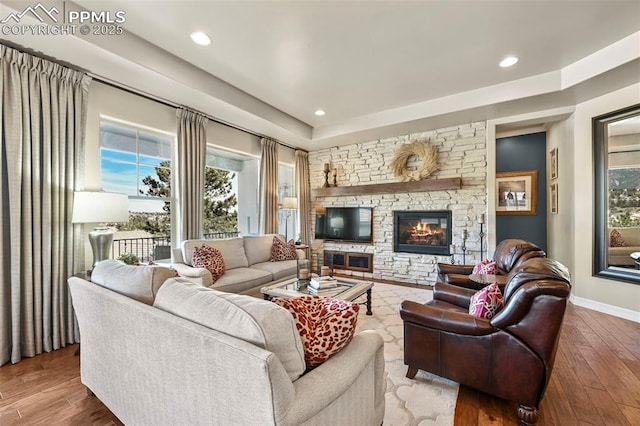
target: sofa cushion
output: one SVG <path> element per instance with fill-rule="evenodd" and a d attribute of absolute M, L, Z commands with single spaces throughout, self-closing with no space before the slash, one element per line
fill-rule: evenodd
<path fill-rule="evenodd" d="M 296 243 L 292 240 L 285 242 L 276 236 L 272 237 L 271 257 L 271 261 L 278 261 L 293 260 L 297 259 L 297 254 L 295 244 Z"/>
<path fill-rule="evenodd" d="M 257 269 L 268 272 L 271 274 L 273 282 L 290 276 L 296 275 L 297 269 L 297 260 L 286 260 L 284 261 L 274 262 L 268 261 L 255 264 L 251 266 L 251 269 Z"/>
<path fill-rule="evenodd" d="M 167 279 L 176 277 L 178 273 L 173 269 L 160 266 L 133 265 L 129 265 L 117 260 L 105 260 L 97 264 L 94 268 L 90 276 L 91 281 L 101 286 L 117 292 L 144 303 L 151 305 L 160 287 L 164 284 Z"/>
<path fill-rule="evenodd" d="M 474 274 L 496 274 L 497 272 L 496 262 L 491 261 L 487 260 L 483 260 L 475 266 L 472 272 Z"/>
<path fill-rule="evenodd" d="M 301 341 L 294 322 L 289 312 L 270 302 L 249 296 L 225 293 L 197 285 L 180 278 L 167 281 L 159 291 L 154 304 L 155 307 L 204 326 L 249 342 L 273 353 L 281 362 L 291 380 L 295 380 L 305 371 L 304 353 Z"/>
<path fill-rule="evenodd" d="M 622 247 L 626 246 L 626 244 L 625 240 L 621 234 L 617 229 L 613 229 L 611 232 L 610 237 L 610 246 L 613 247 Z"/>
<path fill-rule="evenodd" d="M 217 290 L 233 293 L 239 293 L 260 285 L 266 284 L 271 282 L 272 276 L 269 272 L 258 269 L 250 268 L 235 268 L 237 269 L 227 270 L 223 276 L 214 283 L 211 287 Z"/>
<path fill-rule="evenodd" d="M 497 314 L 503 306 L 503 297 L 496 281 L 472 295 L 469 306 L 469 314 L 481 318 L 490 319 Z"/>
<path fill-rule="evenodd" d="M 258 263 L 270 261 L 271 257 L 271 249 L 273 242 L 273 238 L 277 236 L 280 240 L 284 241 L 284 237 L 277 234 L 265 234 L 267 235 L 255 236 L 247 236 L 243 237 L 246 256 L 248 260 L 249 265 L 253 265 Z"/>
<path fill-rule="evenodd" d="M 209 246 L 204 245 L 199 247 L 195 247 L 192 256 L 192 267 L 205 268 L 211 272 L 213 283 L 214 283 L 225 273 L 225 264 L 221 251 Z"/>
<path fill-rule="evenodd" d="M 312 367 L 320 365 L 333 355 L 337 353 L 349 343 L 353 337 L 355 330 L 359 308 L 358 304 L 326 297 L 321 298 L 316 296 L 304 296 L 290 299 L 280 298 L 274 298 L 272 301 L 290 311 L 293 316 L 304 347 L 304 355 L 307 366 Z"/>
<path fill-rule="evenodd" d="M 222 254 L 224 259 L 226 270 L 228 270 L 240 267 L 248 267 L 249 265 L 244 249 L 244 243 L 242 238 L 231 238 L 233 239 L 215 240 L 185 240 L 182 244 L 182 251 L 183 259 L 186 264 L 191 265 L 194 247 L 205 245 L 218 249 Z"/>

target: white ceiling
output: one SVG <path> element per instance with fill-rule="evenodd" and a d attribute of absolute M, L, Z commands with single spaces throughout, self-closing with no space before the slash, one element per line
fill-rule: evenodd
<path fill-rule="evenodd" d="M 65 7 L 126 12 L 125 35 L 84 37 L 5 36 L 10 41 L 84 67 L 95 74 L 205 112 L 238 125 L 309 149 L 362 140 L 469 120 L 485 119 L 516 112 L 564 106 L 640 80 L 640 1 L 345 1 L 108 1 L 76 0 L 76 4 L 67 1 Z M 198 29 L 213 37 L 212 45 L 203 48 L 192 43 L 188 35 Z M 520 56 L 520 62 L 510 69 L 500 69 L 496 64 L 508 54 Z M 18 11 L 34 2 L 13 2 L 11 8 Z M 312 113 L 320 107 L 328 113 L 318 118 Z M 1 6 L 0 17 L 7 16 L 7 6 Z"/>

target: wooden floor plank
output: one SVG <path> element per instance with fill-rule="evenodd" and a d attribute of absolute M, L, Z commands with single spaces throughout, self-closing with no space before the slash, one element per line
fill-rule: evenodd
<path fill-rule="evenodd" d="M 640 391 L 640 383 L 637 379 L 638 367 L 634 358 L 640 358 L 640 346 L 636 343 L 640 337 L 640 325 L 632 322 L 569 304 L 560 338 L 556 360 L 550 383 L 541 404 L 538 425 L 615 425 L 640 424 L 634 396 Z M 458 412 L 463 413 L 469 406 L 473 406 L 474 391 L 461 385 L 456 408 L 455 426 L 476 426 L 481 424 L 479 420 L 474 423 L 472 416 L 458 417 Z M 516 424 L 516 404 L 495 398 L 505 411 L 503 424 Z M 627 405 L 614 401 L 613 395 L 620 401 L 632 402 Z M 618 350 L 623 351 L 622 359 L 616 354 Z"/>
<path fill-rule="evenodd" d="M 617 405 L 608 392 L 599 389 L 585 388 L 586 391 L 592 403 L 597 409 L 606 425 L 611 425 L 622 426 L 631 425 Z"/>

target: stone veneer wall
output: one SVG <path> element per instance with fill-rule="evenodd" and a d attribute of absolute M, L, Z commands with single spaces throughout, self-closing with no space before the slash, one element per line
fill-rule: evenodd
<path fill-rule="evenodd" d="M 338 243 L 330 241 L 314 241 L 314 254 L 325 250 L 337 250 L 351 252 L 374 253 L 373 273 L 349 271 L 339 271 L 358 277 L 431 285 L 436 281 L 436 262 L 450 263 L 450 256 L 440 256 L 403 253 L 394 253 L 393 248 L 393 210 L 451 210 L 453 214 L 453 238 L 460 254 L 462 230 L 466 227 L 468 232 L 466 264 L 474 264 L 479 260 L 479 226 L 477 222 L 478 215 L 486 212 L 486 178 L 487 174 L 485 121 L 462 125 L 315 151 L 309 153 L 311 189 L 321 188 L 324 182 L 323 163 L 329 163 L 338 169 L 337 180 L 338 186 L 351 186 L 395 182 L 400 181 L 392 173 L 390 165 L 399 146 L 414 140 L 425 140 L 438 147 L 439 170 L 427 179 L 462 177 L 462 189 L 455 190 L 351 196 L 317 197 L 312 199 L 311 230 L 315 229 L 315 209 L 321 207 L 373 207 L 373 244 Z M 456 263 L 462 263 L 462 255 L 455 255 Z"/>

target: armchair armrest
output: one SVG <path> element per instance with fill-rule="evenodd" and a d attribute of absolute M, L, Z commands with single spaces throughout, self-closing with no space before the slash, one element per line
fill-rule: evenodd
<path fill-rule="evenodd" d="M 440 282 L 435 285 L 433 292 L 433 296 L 434 300 L 439 300 L 450 303 L 468 310 L 470 303 L 471 296 L 477 291 L 472 289 L 461 287 L 454 285 Z"/>
<path fill-rule="evenodd" d="M 302 376 L 294 382 L 295 394 L 295 400 L 286 417 L 286 424 L 302 424 L 337 400 L 340 396 L 344 394 L 368 365 L 373 362 L 375 375 L 373 379 L 376 405 L 383 403 L 386 385 L 384 379 L 384 345 L 381 336 L 375 331 L 368 330 L 357 333 L 348 345 L 324 363 Z"/>
<path fill-rule="evenodd" d="M 479 336 L 491 334 L 498 330 L 491 325 L 489 320 L 475 317 L 464 312 L 449 310 L 445 310 L 426 304 L 425 305 L 410 301 L 403 301 L 400 308 L 400 314 L 403 321 L 412 323 L 429 328 L 458 334 Z"/>
<path fill-rule="evenodd" d="M 444 282 L 451 284 L 467 287 L 472 283 L 468 275 L 462 274 L 446 274 L 444 277 Z"/>
<path fill-rule="evenodd" d="M 191 281 L 206 287 L 212 286 L 213 282 L 213 278 L 211 273 L 208 269 L 204 268 L 196 268 L 186 264 L 174 262 L 172 266 L 178 273 L 182 277 L 189 279 Z"/>
<path fill-rule="evenodd" d="M 438 274 L 442 274 L 443 275 L 448 274 L 452 274 L 469 275 L 473 272 L 474 265 L 456 265 L 444 263 L 437 263 L 437 270 Z"/>

